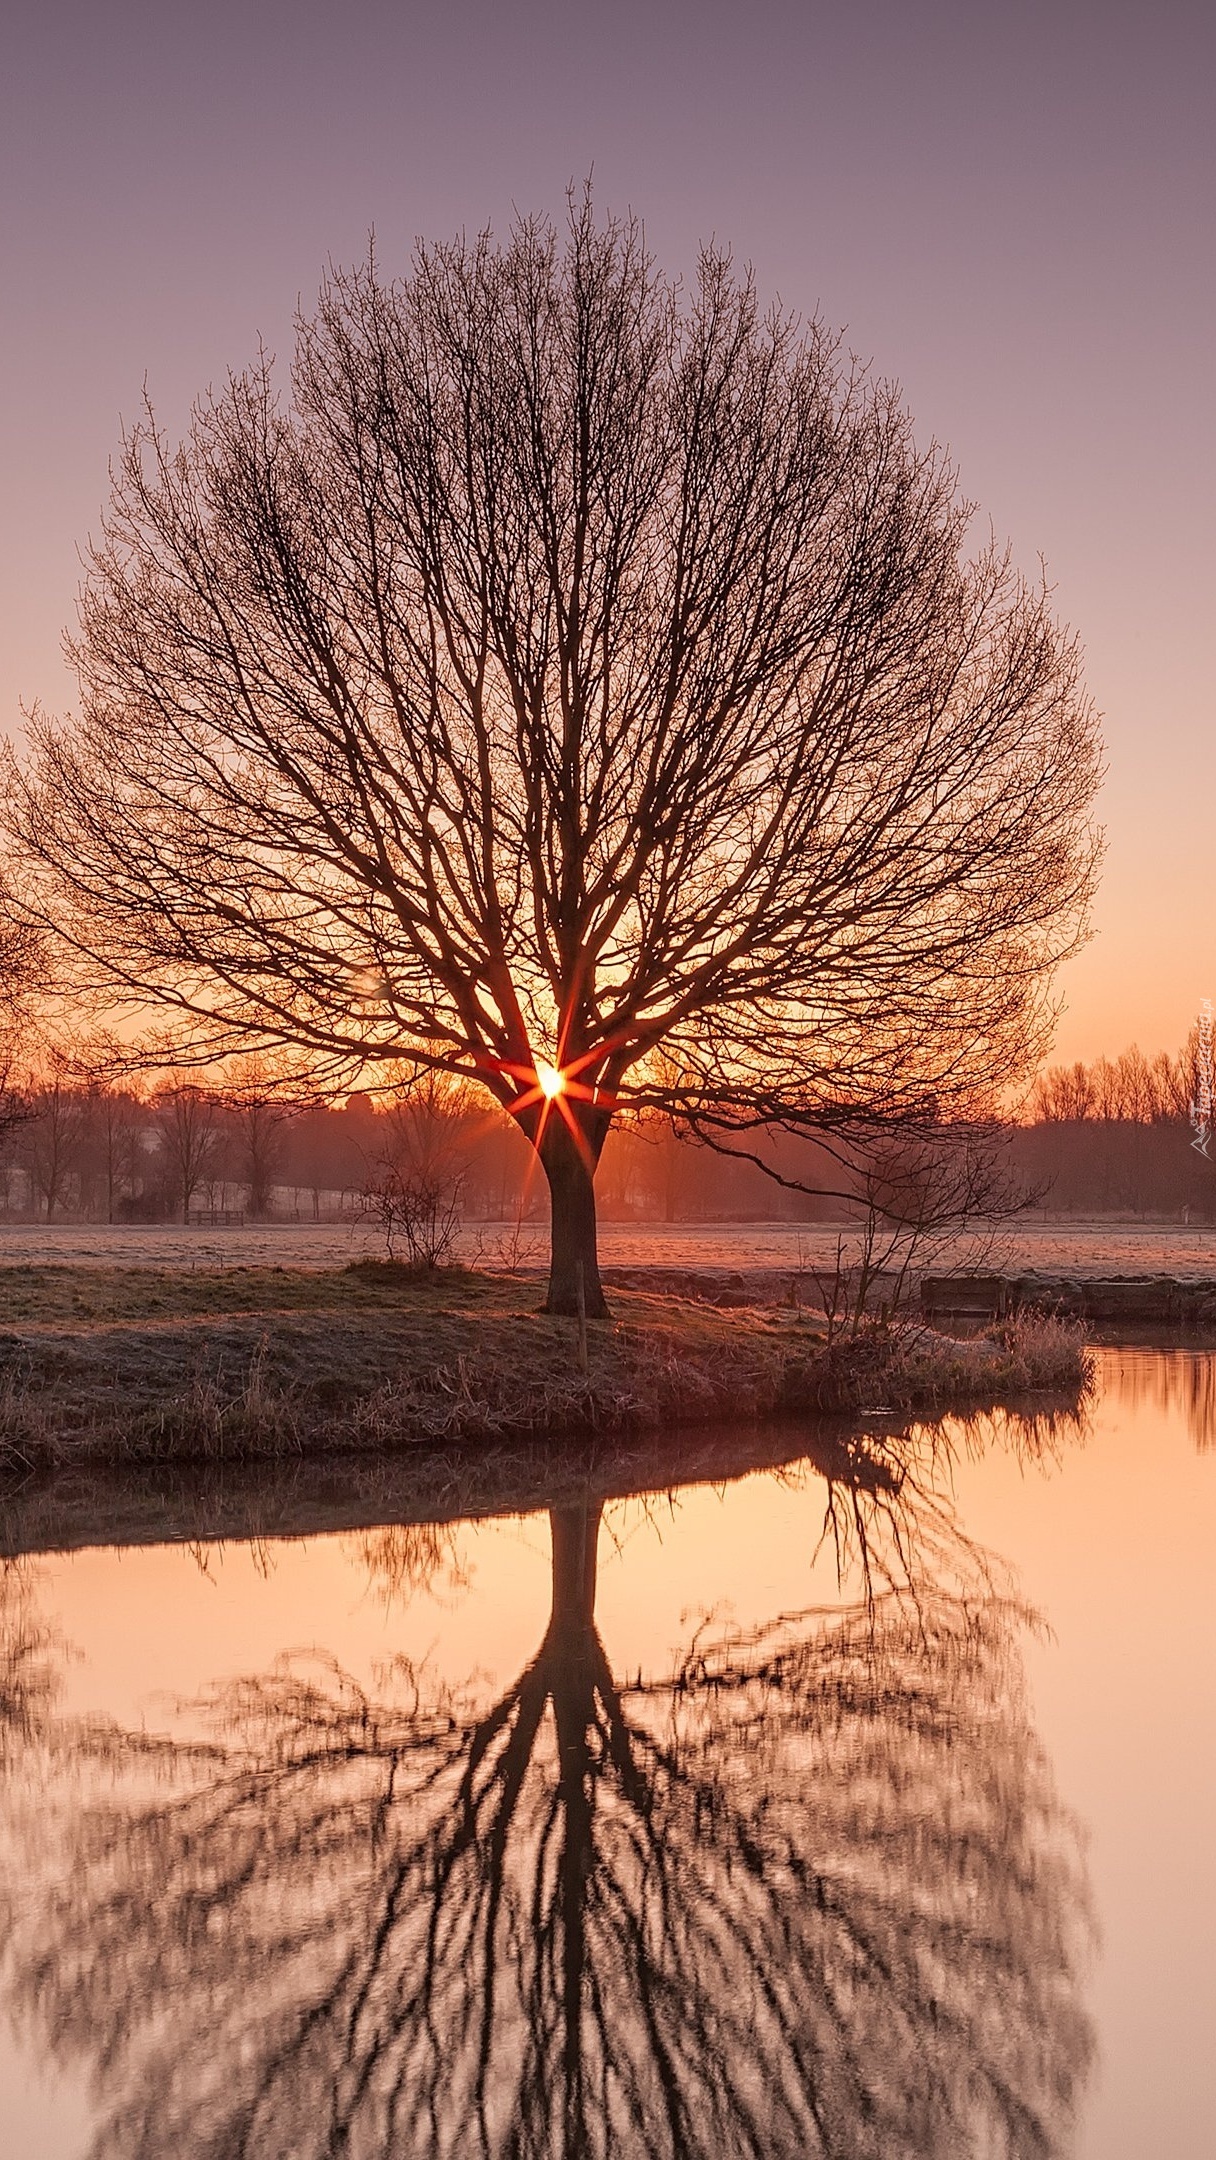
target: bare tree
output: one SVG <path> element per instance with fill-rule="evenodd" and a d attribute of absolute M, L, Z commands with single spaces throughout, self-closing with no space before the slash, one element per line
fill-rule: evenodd
<path fill-rule="evenodd" d="M 899 1134 L 875 1139 L 853 1162 L 853 1225 L 837 1235 L 833 1265 L 806 1270 L 823 1307 L 830 1343 L 842 1329 L 855 1336 L 877 1326 L 882 1330 L 918 1296 L 920 1277 L 950 1256 L 952 1265 L 982 1266 L 992 1239 L 986 1230 L 972 1240 L 964 1262 L 958 1246 L 958 1227 L 994 1214 L 1013 1215 L 1035 1196 L 1007 1163 L 1003 1129 L 948 1128 L 932 1135 Z"/>
<path fill-rule="evenodd" d="M 241 1165 L 247 1186 L 249 1213 L 256 1220 L 263 1220 L 271 1211 L 275 1183 L 283 1166 L 288 1124 L 300 1112 L 301 1102 L 290 1072 L 256 1055 L 236 1060 L 229 1071 L 223 1099 L 226 1107 L 235 1119 L 240 1141 Z"/>
<path fill-rule="evenodd" d="M 374 261 L 327 279 L 314 317 L 300 320 L 290 393 L 280 397 L 265 359 L 202 403 L 181 449 L 148 416 L 126 438 L 73 649 L 82 689 L 78 722 L 34 717 L 31 771 L 10 777 L 10 822 L 33 866 L 29 920 L 52 925 L 105 999 L 167 1008 L 177 1058 L 289 1045 L 338 1084 L 406 1059 L 481 1082 L 517 1120 L 543 1162 L 553 1204 L 549 1310 L 600 1312 L 593 1174 L 616 1106 L 654 1107 L 727 1147 L 763 1127 L 851 1136 L 967 1115 L 1032 1065 L 1046 1038 L 1048 973 L 1081 936 L 1097 852 L 1086 825 L 1098 758 L 1075 645 L 995 543 L 968 552 L 971 511 L 941 450 L 917 448 L 896 390 L 846 363 L 825 329 L 761 307 L 751 278 L 710 248 L 687 289 L 657 270 L 635 221 L 596 223 L 589 198 L 573 202 L 567 239 L 529 219 L 509 238 L 420 247 L 409 276 L 390 284 Z M 676 1085 L 650 1065 L 665 1045 Z"/>
<path fill-rule="evenodd" d="M 117 1219 L 120 1202 L 134 1196 L 140 1161 L 140 1120 L 146 1114 L 140 1100 L 128 1089 L 108 1085 L 105 1076 L 87 1079 L 83 1093 L 82 1206 L 95 1206 L 99 1197 L 105 1220 L 112 1223 Z"/>
<path fill-rule="evenodd" d="M 78 1172 L 87 1123 L 87 1101 L 73 1080 L 65 1056 L 51 1053 L 44 1076 L 25 1091 L 25 1105 L 27 1120 L 24 1143 L 33 1200 L 43 1202 L 48 1220 L 68 1204 L 73 1179 Z"/>
<path fill-rule="evenodd" d="M 9 1941 L 17 2009 L 41 2022 L 58 2057 L 94 2068 L 103 2105 L 93 2160 L 145 2160 L 186 2146 L 202 2160 L 311 2160 L 338 2153 L 483 2160 L 592 2160 L 620 2152 L 656 2160 L 944 2160 L 979 2151 L 1032 2160 L 1065 2154 L 1092 2042 L 1078 1987 L 1088 1925 L 1084 1873 L 1020 1699 L 1012 1615 L 994 1601 L 880 1598 L 853 1612 L 799 1615 L 749 1638 L 700 1638 L 668 1676 L 614 1678 L 593 1618 L 597 1508 L 553 1513 L 553 1612 L 541 1647 L 519 1678 L 493 1701 L 434 1691 L 406 1665 L 379 1699 L 330 1666 L 291 1664 L 215 1693 L 206 1744 L 100 1743 L 112 1780 L 83 1814 L 72 1776 L 63 1814 L 69 1866 L 28 1900 Z"/>
<path fill-rule="evenodd" d="M 1080 1060 L 1069 1067 L 1052 1067 L 1037 1075 L 1027 1106 L 1027 1117 L 1034 1122 L 1067 1123 L 1084 1121 L 1094 1116 L 1094 1087 L 1090 1068 Z"/>
<path fill-rule="evenodd" d="M 401 1083 L 378 1123 L 374 1152 L 360 1199 L 364 1212 L 381 1226 L 390 1259 L 395 1258 L 398 1244 L 404 1241 L 411 1265 L 432 1270 L 451 1258 L 461 1217 L 461 1203 L 469 1165 L 469 1128 L 478 1116 L 477 1090 L 425 1067 Z"/>
<path fill-rule="evenodd" d="M 220 1138 L 215 1099 L 207 1090 L 188 1084 L 168 1084 L 159 1089 L 153 1098 L 155 1123 L 171 1193 L 182 1214 L 183 1223 L 188 1223 L 193 1198 L 215 1159 Z"/>

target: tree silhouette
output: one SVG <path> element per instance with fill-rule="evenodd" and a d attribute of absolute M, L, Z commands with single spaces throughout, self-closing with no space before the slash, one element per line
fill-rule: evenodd
<path fill-rule="evenodd" d="M 35 764 L 7 787 L 10 825 L 25 853 L 28 920 L 50 927 L 107 1007 L 159 1005 L 176 1023 L 166 1057 L 289 1048 L 332 1082 L 426 1068 L 481 1082 L 517 1120 L 544 1165 L 552 1201 L 551 1311 L 601 1310 L 592 1180 L 616 1107 L 657 1108 L 730 1146 L 766 1125 L 853 1137 L 971 1114 L 1033 1062 L 1045 1034 L 1047 977 L 1081 934 L 1095 863 L 1086 823 L 1098 762 L 1076 647 L 995 545 L 972 548 L 954 473 L 938 448 L 918 449 L 895 390 L 848 366 L 825 329 L 761 307 L 752 281 L 711 248 L 688 289 L 658 272 L 635 221 L 596 223 L 590 198 L 573 202 L 566 246 L 543 220 L 521 222 L 510 238 L 421 248 L 407 278 L 388 283 L 375 262 L 328 279 L 315 317 L 300 320 L 290 396 L 281 399 L 267 359 L 203 402 L 180 450 L 147 418 L 127 438 L 81 611 L 78 720 L 33 719 Z"/>
<path fill-rule="evenodd" d="M 699 1638 L 666 1678 L 615 1679 L 593 1620 L 598 1507 L 554 1511 L 552 1615 L 536 1657 L 492 1702 L 431 1688 L 406 1664 L 372 1696 L 335 1668 L 289 1663 L 212 1696 L 209 1739 L 192 1745 L 109 1742 L 113 1793 L 70 1821 L 71 1866 L 16 1932 L 10 1956 L 17 2005 L 43 2025 L 57 2054 L 92 2066 L 103 2110 L 93 2160 L 288 2160 L 393 2154 L 493 2160 L 819 2155 L 851 2160 L 1064 2153 L 1091 2046 L 1077 1987 L 1087 1908 L 1078 1858 L 1020 1699 L 1012 1609 L 931 1590 L 787 1618 L 749 1637 Z"/>

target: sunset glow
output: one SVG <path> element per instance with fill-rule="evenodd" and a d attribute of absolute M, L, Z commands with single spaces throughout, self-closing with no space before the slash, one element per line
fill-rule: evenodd
<path fill-rule="evenodd" d="M 563 1073 L 555 1067 L 544 1061 L 538 1061 L 536 1066 L 537 1084 L 546 1099 L 552 1101 L 564 1092 L 566 1083 Z"/>

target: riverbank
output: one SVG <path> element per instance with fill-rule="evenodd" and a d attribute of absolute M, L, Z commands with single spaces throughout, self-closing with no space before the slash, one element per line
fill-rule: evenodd
<path fill-rule="evenodd" d="M 0 1268 L 0 1467 L 19 1476 L 94 1461 L 149 1463 L 394 1449 L 420 1442 L 457 1445 L 647 1430 L 855 1409 L 982 1409 L 1035 1396 L 1075 1402 L 1089 1385 L 1089 1356 L 1079 1331 L 1050 1318 L 999 1321 L 982 1341 L 962 1341 L 922 1326 L 881 1329 L 828 1344 L 822 1318 L 796 1306 L 732 1309 L 621 1287 L 612 1292 L 613 1318 L 588 1327 L 584 1371 L 577 1324 L 542 1315 L 536 1283 L 458 1269 L 427 1278 L 377 1261 L 328 1270 L 265 1268 L 179 1271 L 93 1267 Z"/>

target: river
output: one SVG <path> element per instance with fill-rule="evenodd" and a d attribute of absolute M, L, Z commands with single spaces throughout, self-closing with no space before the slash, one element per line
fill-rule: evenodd
<path fill-rule="evenodd" d="M 1098 1399 L 1080 1420 L 989 1419 L 905 1428 L 876 1409 L 856 1430 L 790 1436 L 783 1465 L 745 1433 L 682 1484 L 683 1440 L 622 1476 L 565 1478 L 546 1509 L 532 1479 L 518 1513 L 431 1504 L 427 1521 L 258 1537 L 207 1533 L 207 1500 L 195 1500 L 185 1536 L 26 1554 L 0 1575 L 0 1970 L 7 2020 L 0 2046 L 0 2151 L 30 2160 L 312 2160 L 313 2155 L 597 2155 L 1078 2156 L 1078 2160 L 1207 2159 L 1216 2122 L 1216 1857 L 1216 1359 L 1208 1350 L 1103 1348 Z"/>

